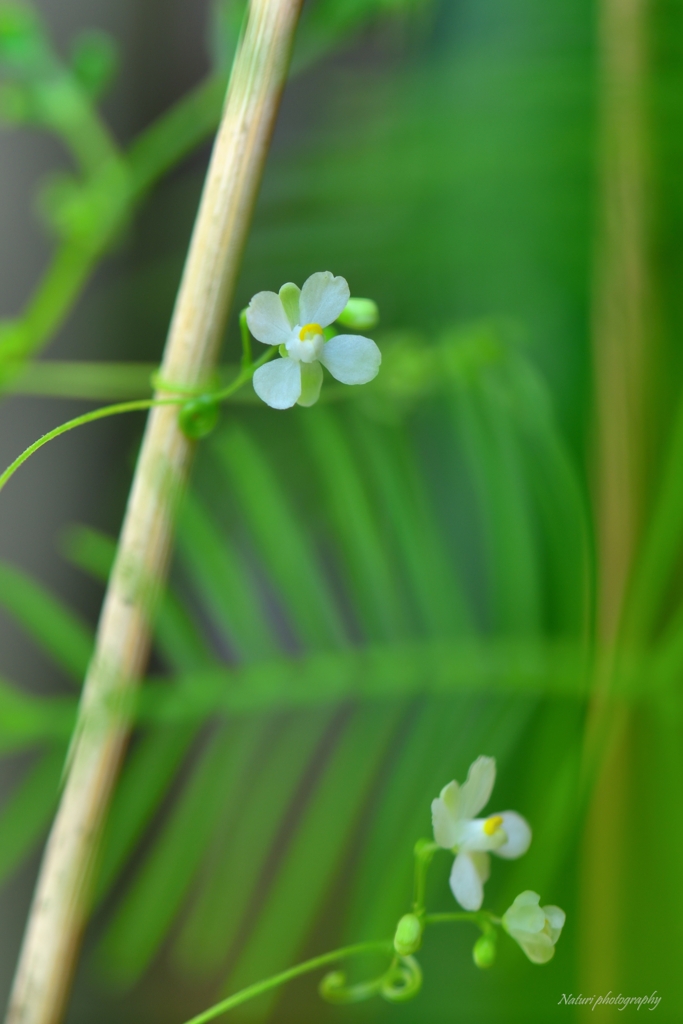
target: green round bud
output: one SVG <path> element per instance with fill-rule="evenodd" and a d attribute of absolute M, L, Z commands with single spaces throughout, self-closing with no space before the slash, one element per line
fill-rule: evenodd
<path fill-rule="evenodd" d="M 86 92 L 94 98 L 100 97 L 115 75 L 118 65 L 118 52 L 113 39 L 106 33 L 96 30 L 90 30 L 81 33 L 76 39 L 73 45 L 71 60 L 71 66 L 75 76 Z"/>
<path fill-rule="evenodd" d="M 338 324 L 358 331 L 373 329 L 379 322 L 379 313 L 377 305 L 373 300 L 364 298 L 352 298 L 348 301 L 346 306 L 337 319 Z"/>
<path fill-rule="evenodd" d="M 191 399 L 183 404 L 179 412 L 178 421 L 181 429 L 185 436 L 192 440 L 198 440 L 204 438 L 213 431 L 217 424 L 219 416 L 219 405 L 211 395 L 204 395 L 195 399 Z"/>
<path fill-rule="evenodd" d="M 401 956 L 407 956 L 419 950 L 421 943 L 423 927 L 419 918 L 414 914 L 406 914 L 399 920 L 394 937 L 394 947 L 397 953 Z"/>
<path fill-rule="evenodd" d="M 0 52 L 1 56 L 13 55 L 17 47 L 20 47 L 35 36 L 39 30 L 38 20 L 36 15 L 26 4 L 7 2 L 0 9 Z"/>
<path fill-rule="evenodd" d="M 496 944 L 495 937 L 485 934 L 480 936 L 473 948 L 473 959 L 476 966 L 483 969 L 491 967 L 494 964 L 496 956 Z"/>

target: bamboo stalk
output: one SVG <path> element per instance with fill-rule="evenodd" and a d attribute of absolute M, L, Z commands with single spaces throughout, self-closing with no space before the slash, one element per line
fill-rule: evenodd
<path fill-rule="evenodd" d="M 593 323 L 596 436 L 596 525 L 598 540 L 598 657 L 594 696 L 588 719 L 586 750 L 587 772 L 598 772 L 585 827 L 582 873 L 581 985 L 586 991 L 605 992 L 619 985 L 619 942 L 624 873 L 623 855 L 629 810 L 629 749 L 633 731 L 630 712 L 610 691 L 619 656 L 617 644 L 629 639 L 621 635 L 625 595 L 641 530 L 645 469 L 646 412 L 651 364 L 651 287 L 648 246 L 646 85 L 647 69 L 646 36 L 647 0 L 602 0 L 600 7 L 599 45 L 600 61 L 600 200 L 595 267 Z"/>
<path fill-rule="evenodd" d="M 178 428 L 176 407 L 155 407 L 149 417 L 125 515 L 118 552 L 102 610 L 93 659 L 88 672 L 61 802 L 46 846 L 9 1005 L 6 1024 L 56 1024 L 62 1017 L 89 907 L 89 898 L 99 838 L 129 732 L 128 708 L 144 669 L 150 646 L 150 621 L 156 596 L 168 568 L 175 502 L 192 462 L 193 446 Z M 251 0 L 248 22 L 233 71 L 168 336 L 160 379 L 190 388 L 203 384 L 215 365 L 222 329 L 232 296 L 247 231 L 284 82 L 301 0 Z"/>
<path fill-rule="evenodd" d="M 599 544 L 600 572 L 598 605 L 599 631 L 604 642 L 612 642 L 618 631 L 624 596 L 640 526 L 644 468 L 645 406 L 648 382 L 648 322 L 651 311 L 648 259 L 647 149 L 645 99 L 646 63 L 646 0 L 603 0 L 600 31 L 601 71 L 600 147 L 601 177 L 593 325 L 597 442 L 597 525 Z"/>

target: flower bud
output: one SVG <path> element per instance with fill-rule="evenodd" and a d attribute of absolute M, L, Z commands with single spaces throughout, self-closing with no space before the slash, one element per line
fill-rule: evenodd
<path fill-rule="evenodd" d="M 212 396 L 204 395 L 195 399 L 191 399 L 183 404 L 180 410 L 178 420 L 182 432 L 191 440 L 200 440 L 212 432 L 218 422 L 219 412 L 218 404 Z"/>
<path fill-rule="evenodd" d="M 337 319 L 338 323 L 345 327 L 360 331 L 372 329 L 379 323 L 379 311 L 376 303 L 370 299 L 351 297 L 344 309 Z"/>
<path fill-rule="evenodd" d="M 496 941 L 494 935 L 482 934 L 473 947 L 473 959 L 476 966 L 483 969 L 493 966 L 496 956 Z"/>
<path fill-rule="evenodd" d="M 540 907 L 540 896 L 535 892 L 526 890 L 517 897 L 502 918 L 503 927 L 520 946 L 526 955 L 533 963 L 542 964 L 547 962 L 554 956 L 555 948 L 565 922 L 566 916 L 563 910 L 553 905 Z"/>
<path fill-rule="evenodd" d="M 46 54 L 40 25 L 36 14 L 25 3 L 2 3 L 0 10 L 0 60 L 14 69 L 34 68 Z"/>
<path fill-rule="evenodd" d="M 394 947 L 397 953 L 401 956 L 407 956 L 415 952 L 420 948 L 423 928 L 420 919 L 414 914 L 406 914 L 399 920 L 394 937 Z"/>
<path fill-rule="evenodd" d="M 118 55 L 114 41 L 105 32 L 90 30 L 81 33 L 75 40 L 72 51 L 71 68 L 83 89 L 93 98 L 100 97 L 114 76 L 118 65 Z"/>

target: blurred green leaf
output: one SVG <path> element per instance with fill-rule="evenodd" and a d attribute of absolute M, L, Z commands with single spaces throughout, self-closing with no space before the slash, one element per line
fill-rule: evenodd
<path fill-rule="evenodd" d="M 154 625 L 155 639 L 160 652 L 172 668 L 179 671 L 188 671 L 213 664 L 215 659 L 197 628 L 190 613 L 173 592 L 167 589 L 161 595 Z M 63 534 L 62 547 L 64 555 L 73 563 L 102 582 L 107 582 L 116 553 L 116 542 L 110 537 L 89 527 L 73 526 Z"/>
<path fill-rule="evenodd" d="M 265 566 L 276 585 L 288 614 L 293 620 L 298 635 L 307 646 L 314 648 L 331 644 L 342 645 L 346 644 L 346 632 L 328 582 L 324 578 L 319 563 L 319 558 L 305 532 L 304 523 L 291 506 L 288 496 L 259 448 L 243 429 L 233 426 L 216 440 L 215 448 L 226 474 L 226 483 L 240 504 L 243 516 Z"/>
<path fill-rule="evenodd" d="M 528 492 L 525 483 L 519 446 L 513 432 L 507 410 L 496 401 L 484 382 L 463 380 L 453 410 L 477 493 L 480 517 L 483 525 L 491 604 L 492 625 L 498 629 L 526 634 L 540 630 L 542 602 L 539 560 Z"/>
<path fill-rule="evenodd" d="M 357 463 L 353 456 L 342 420 L 326 409 L 318 408 L 299 418 L 300 428 L 312 457 L 317 477 L 321 482 L 326 514 L 340 547 L 340 569 L 351 591 L 359 617 L 358 627 L 362 635 L 375 638 L 401 638 L 409 627 L 409 618 L 400 585 L 385 542 L 385 536 L 360 475 Z"/>
<path fill-rule="evenodd" d="M 405 582 L 402 589 L 413 596 L 417 618 L 421 619 L 423 631 L 430 635 L 451 636 L 471 630 L 471 621 L 462 582 L 458 577 L 456 566 L 444 559 L 444 544 L 437 521 L 427 499 L 425 486 L 417 472 L 414 455 L 407 449 L 405 439 L 396 431 L 387 431 L 361 417 L 353 417 L 352 435 L 367 458 L 369 478 L 376 498 L 373 504 L 380 518 L 387 526 L 385 536 L 393 535 L 395 547 L 394 559 L 401 564 Z"/>
<path fill-rule="evenodd" d="M 353 700 L 385 700 L 429 694 L 505 692 L 531 696 L 546 693 L 585 696 L 591 663 L 582 645 L 520 641 L 505 638 L 490 640 L 439 640 L 401 644 L 371 645 L 357 650 L 312 654 L 298 658 L 282 657 L 234 669 L 198 670 L 176 679 L 173 684 L 149 682 L 141 695 L 139 711 L 142 721 L 177 722 L 200 719 L 209 714 L 222 713 L 233 716 L 268 710 L 321 707 Z"/>
<path fill-rule="evenodd" d="M 158 728 L 137 739 L 127 759 L 117 786 L 105 828 L 102 857 L 98 872 L 94 902 L 99 903 L 108 893 L 167 796 L 169 789 L 181 768 L 199 732 L 199 725 L 174 725 Z"/>
<path fill-rule="evenodd" d="M 69 738 L 75 722 L 76 712 L 76 700 L 69 698 L 41 697 L 28 695 L 0 678 L 0 752 L 7 753 L 40 746 L 46 743 L 65 742 Z"/>
<path fill-rule="evenodd" d="M 210 863 L 204 871 L 196 901 L 185 922 L 175 947 L 175 959 L 185 970 L 200 976 L 212 976 L 226 960 L 240 931 L 248 922 L 246 916 L 248 908 L 258 897 L 265 869 L 278 837 L 286 826 L 287 815 L 292 812 L 292 803 L 305 780 L 305 773 L 323 737 L 329 735 L 330 712 L 317 712 L 283 722 L 268 744 L 268 754 L 257 767 L 249 783 L 248 799 L 244 800 L 234 821 L 227 821 L 217 835 L 209 855 Z"/>
<path fill-rule="evenodd" d="M 66 754 L 66 746 L 48 747 L 28 770 L 20 783 L 0 808 L 0 882 L 5 881 L 35 847 L 47 832 L 57 801 L 60 781 Z"/>
<path fill-rule="evenodd" d="M 20 570 L 5 563 L 0 563 L 0 605 L 70 677 L 80 684 L 84 677 L 92 652 L 93 638 L 91 630 L 58 599 Z"/>
<path fill-rule="evenodd" d="M 217 627 L 226 647 L 240 656 L 252 660 L 274 653 L 277 645 L 270 629 L 264 601 L 258 591 L 252 574 L 243 555 L 229 536 L 218 528 L 200 501 L 193 494 L 186 494 L 181 507 L 178 526 L 178 542 L 181 563 Z"/>
<path fill-rule="evenodd" d="M 294 962 L 321 907 L 329 888 L 340 869 L 344 855 L 371 789 L 374 777 L 403 708 L 399 702 L 392 707 L 359 709 L 342 726 L 336 744 L 332 745 L 314 790 L 301 812 L 301 816 L 275 870 L 265 882 L 267 886 L 260 913 L 239 949 L 239 956 L 227 982 L 231 990 L 237 990 L 257 978 L 267 976 Z M 248 1016 L 262 1016 L 269 996 L 251 1003 Z"/>
<path fill-rule="evenodd" d="M 134 983 L 146 969 L 163 940 L 205 855 L 207 847 L 220 821 L 233 813 L 240 787 L 262 737 L 261 723 L 253 720 L 238 730 L 222 727 L 217 730 L 202 750 L 154 846 L 116 912 L 101 945 L 101 962 L 108 978 L 118 986 L 127 987 Z"/>

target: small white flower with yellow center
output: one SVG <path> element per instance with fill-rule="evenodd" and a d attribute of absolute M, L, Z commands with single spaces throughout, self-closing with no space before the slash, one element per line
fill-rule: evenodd
<path fill-rule="evenodd" d="M 455 781 L 450 782 L 432 803 L 432 817 L 435 841 L 440 846 L 456 854 L 450 877 L 450 887 L 458 903 L 468 911 L 477 911 L 483 903 L 483 886 L 490 874 L 489 850 L 504 858 L 513 859 L 525 854 L 531 842 L 531 830 L 526 820 L 514 811 L 499 812 L 486 818 L 475 817 L 488 802 L 495 781 L 496 767 L 494 758 L 481 756 L 470 766 L 466 782 L 461 786 Z"/>
<path fill-rule="evenodd" d="M 502 921 L 503 926 L 510 936 L 517 941 L 526 955 L 533 963 L 542 964 L 547 962 L 554 956 L 556 944 L 559 938 L 566 919 L 565 912 L 558 907 L 551 905 L 540 907 L 540 896 L 532 891 L 525 891 L 516 897 L 512 905 L 503 916 Z"/>
<path fill-rule="evenodd" d="M 346 280 L 325 271 L 310 276 L 301 289 L 291 283 L 284 284 L 279 292 L 261 292 L 253 297 L 247 310 L 247 322 L 252 335 L 263 344 L 279 346 L 282 357 L 259 367 L 253 375 L 253 384 L 257 395 L 272 408 L 285 409 L 294 405 L 311 406 L 317 401 L 322 386 L 322 365 L 340 382 L 353 385 L 367 383 L 377 375 L 382 356 L 374 341 L 358 335 L 338 335 L 326 342 L 322 331 L 338 318 L 348 303 L 350 294 Z"/>

